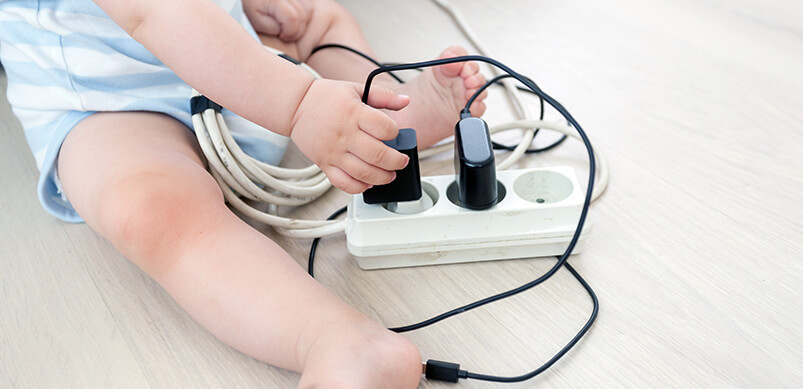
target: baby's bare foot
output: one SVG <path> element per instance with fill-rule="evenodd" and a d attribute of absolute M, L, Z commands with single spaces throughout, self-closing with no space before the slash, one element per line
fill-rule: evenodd
<path fill-rule="evenodd" d="M 388 388 L 409 389 L 418 387 L 422 372 L 422 364 L 419 350 L 407 339 L 365 319 L 357 322 L 339 326 L 335 325 L 328 328 L 313 342 L 306 355 L 301 378 L 299 384 L 299 388 L 338 388 L 361 389 Z"/>
<path fill-rule="evenodd" d="M 444 65 L 425 69 L 423 73 L 407 83 L 391 87 L 399 93 L 410 96 L 411 100 L 410 105 L 400 111 L 387 113 L 399 124 L 400 128 L 414 128 L 417 132 L 419 149 L 424 149 L 453 134 L 455 125 L 459 118 L 459 114 L 468 100 L 485 82 L 484 76 L 479 73 L 479 66 L 473 62 L 464 62 Z M 443 51 L 439 58 L 445 58 L 466 55 L 467 51 L 461 47 L 450 47 Z M 485 112 L 484 93 L 470 107 L 473 116 L 480 116 Z"/>

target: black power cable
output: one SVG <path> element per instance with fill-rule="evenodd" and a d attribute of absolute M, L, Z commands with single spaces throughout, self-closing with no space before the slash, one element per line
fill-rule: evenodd
<path fill-rule="evenodd" d="M 579 341 L 590 329 L 597 317 L 599 310 L 599 302 L 595 293 L 591 287 L 573 267 L 567 262 L 563 262 L 566 268 L 584 288 L 591 298 L 593 305 L 592 312 L 584 325 L 572 339 L 548 361 L 536 369 L 528 373 L 519 376 L 507 377 L 503 377 L 476 373 L 466 372 L 466 378 L 488 381 L 509 383 L 525 381 L 532 378 L 546 370 L 550 367 L 566 354 L 569 350 L 575 346 Z"/>
<path fill-rule="evenodd" d="M 432 379 L 432 371 L 436 375 L 445 375 L 457 378 L 468 378 L 487 381 L 508 383 L 524 381 L 532 378 L 549 368 L 571 349 L 588 331 L 596 320 L 599 309 L 599 300 L 591 287 L 582 277 L 568 262 L 563 262 L 565 266 L 591 297 L 593 305 L 592 312 L 584 325 L 572 339 L 548 361 L 533 371 L 519 376 L 509 377 L 503 377 L 484 374 L 474 373 L 459 369 L 459 365 L 430 360 L 427 362 L 428 378 Z M 400 333 L 422 328 L 446 318 L 441 315 L 412 326 L 389 328 L 389 330 Z M 314 260 L 321 237 L 313 239 L 308 260 L 308 272 L 312 277 L 314 273 Z M 342 207 L 330 215 L 326 220 L 332 220 L 346 211 L 348 207 Z M 528 289 L 550 278 L 545 275 L 526 285 L 533 284 Z M 465 306 L 448 312 L 455 312 L 453 316 L 466 311 Z M 500 300 L 517 293 L 507 295 L 505 294 L 496 295 L 494 300 Z"/>
<path fill-rule="evenodd" d="M 594 305 L 592 313 L 587 322 L 574 338 L 548 361 L 537 369 L 522 375 L 507 377 L 474 373 L 459 369 L 459 365 L 445 362 L 431 360 L 427 362 L 427 378 L 442 379 L 456 382 L 459 377 L 498 382 L 518 382 L 530 379 L 544 371 L 551 366 L 573 347 L 587 332 L 593 324 L 598 313 L 599 305 L 597 297 L 591 288 L 573 267 L 566 262 L 579 240 L 587 215 L 592 195 L 596 168 L 592 147 L 588 138 L 577 121 L 573 117 L 561 104 L 540 89 L 535 83 L 496 60 L 481 56 L 462 56 L 437 60 L 380 67 L 371 72 L 366 81 L 363 96 L 363 103 L 367 102 L 372 80 L 378 75 L 385 72 L 422 68 L 458 62 L 473 61 L 484 62 L 497 67 L 517 80 L 559 112 L 578 132 L 588 152 L 589 164 L 589 175 L 586 194 L 576 230 L 564 253 L 558 257 L 556 264 L 546 273 L 534 280 L 521 286 L 452 310 L 419 323 L 390 329 L 396 332 L 405 332 L 421 328 L 467 311 L 504 298 L 509 297 L 535 287 L 555 274 L 564 265 L 575 277 L 591 296 Z M 314 255 L 319 239 L 315 239 L 311 251 L 308 271 L 312 274 L 312 267 L 314 263 Z M 329 218 L 335 217 L 345 210 L 341 209 Z"/>
<path fill-rule="evenodd" d="M 513 78 L 513 76 L 509 74 L 503 74 L 495 77 L 488 81 L 471 96 L 464 107 L 463 112 L 469 113 L 469 108 L 482 92 L 492 85 L 503 85 L 500 80 L 507 78 Z M 567 135 L 564 134 L 555 142 L 543 148 L 531 149 L 526 149 L 525 154 L 530 154 L 544 152 L 553 149 L 562 143 L 567 139 Z M 515 147 L 503 145 L 492 141 L 492 145 L 494 149 L 501 150 L 513 151 Z M 544 120 L 544 99 L 539 96 L 540 108 L 539 120 Z M 534 129 L 533 140 L 539 134 L 540 129 Z M 534 93 L 528 89 L 524 89 L 528 92 Z M 532 82 L 528 77 L 527 79 Z"/>
<path fill-rule="evenodd" d="M 317 46 L 310 52 L 309 57 L 321 50 L 334 48 L 338 49 L 342 49 L 353 53 L 363 58 L 372 63 L 378 67 L 384 66 L 379 62 L 370 56 L 356 49 L 341 44 L 331 43 Z M 392 73 L 389 73 L 390 76 L 400 83 L 404 83 L 404 80 Z"/>
<path fill-rule="evenodd" d="M 312 240 L 308 261 L 308 274 L 314 278 L 314 271 L 313 273 L 314 265 L 314 260 L 317 248 L 317 247 L 321 238 L 322 237 L 318 237 Z M 325 220 L 332 220 L 339 216 L 347 210 L 347 206 L 344 206 L 333 213 Z"/>

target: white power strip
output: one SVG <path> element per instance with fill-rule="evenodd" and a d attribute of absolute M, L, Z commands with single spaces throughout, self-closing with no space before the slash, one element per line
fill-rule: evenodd
<path fill-rule="evenodd" d="M 349 249 L 362 269 L 373 269 L 559 255 L 564 252 L 574 233 L 582 208 L 584 196 L 573 169 L 566 167 L 497 171 L 497 179 L 500 185 L 500 202 L 487 210 L 473 211 L 455 205 L 456 189 L 453 175 L 422 177 L 424 199 L 414 204 L 371 205 L 364 202 L 361 194 L 354 196 L 349 204 L 345 230 Z M 579 253 L 592 225 L 587 222 L 573 253 Z"/>

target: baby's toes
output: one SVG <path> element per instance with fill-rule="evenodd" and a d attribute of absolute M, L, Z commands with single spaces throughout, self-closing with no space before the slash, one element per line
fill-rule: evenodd
<path fill-rule="evenodd" d="M 440 70 L 443 75 L 447 77 L 453 77 L 460 76 L 462 71 L 465 67 L 464 63 L 458 62 L 454 63 L 443 65 L 438 66 L 437 70 Z M 444 50 L 439 57 L 441 59 L 450 58 L 454 57 L 467 55 L 467 52 L 465 48 L 458 46 L 453 46 Z"/>
<path fill-rule="evenodd" d="M 465 93 L 465 100 L 468 101 L 477 91 L 477 89 L 467 89 Z M 475 100 L 475 101 L 480 102 L 484 100 L 487 96 L 488 92 L 485 89 Z"/>
<path fill-rule="evenodd" d="M 472 76 L 479 73 L 479 66 L 477 62 L 465 62 L 461 70 L 460 75 L 464 79 Z"/>
<path fill-rule="evenodd" d="M 464 79 L 463 83 L 464 89 L 478 89 L 486 83 L 485 79 L 483 75 L 479 73 L 476 73 Z"/>
<path fill-rule="evenodd" d="M 486 106 L 484 102 L 478 99 L 473 102 L 469 109 L 473 117 L 479 117 L 483 115 L 486 109 Z"/>

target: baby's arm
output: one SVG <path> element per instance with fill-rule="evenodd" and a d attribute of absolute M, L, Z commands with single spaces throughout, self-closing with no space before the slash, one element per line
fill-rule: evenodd
<path fill-rule="evenodd" d="M 347 192 L 358 193 L 375 184 L 387 183 L 396 175 L 392 172 L 406 165 L 407 157 L 379 142 L 395 137 L 398 130 L 394 121 L 379 111 L 360 103 L 361 88 L 357 84 L 325 80 L 314 81 L 305 71 L 268 52 L 222 9 L 210 1 L 186 0 L 142 0 L 134 2 L 118 0 L 94 0 L 111 18 L 191 86 L 232 111 L 262 126 L 293 139 L 301 151 L 322 168 L 334 185 Z M 400 109 L 409 104 L 409 98 L 376 87 L 369 97 L 369 104 L 375 108 Z"/>
<path fill-rule="evenodd" d="M 124 1 L 118 0 L 96 0 L 97 4 L 119 25 L 135 39 L 142 44 L 186 82 L 224 106 L 283 135 L 289 135 L 292 116 L 312 82 L 312 77 L 301 69 L 267 51 L 222 9 L 211 1 L 183 0 L 162 1 L 158 0 Z M 265 93 L 268 91 L 281 91 L 281 93 Z"/>

